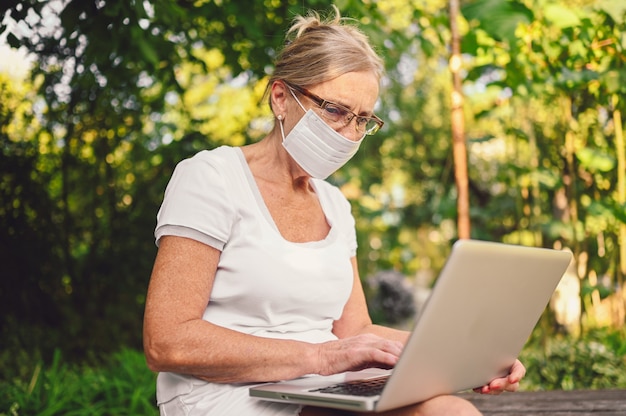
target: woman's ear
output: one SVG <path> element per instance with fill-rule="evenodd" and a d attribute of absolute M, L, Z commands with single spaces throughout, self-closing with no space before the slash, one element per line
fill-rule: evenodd
<path fill-rule="evenodd" d="M 280 81 L 274 81 L 271 86 L 270 93 L 271 107 L 275 115 L 284 114 L 287 112 L 287 101 L 289 93 L 287 87 L 284 82 Z"/>

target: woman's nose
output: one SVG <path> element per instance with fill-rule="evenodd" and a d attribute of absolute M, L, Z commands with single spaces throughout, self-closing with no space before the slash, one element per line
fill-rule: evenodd
<path fill-rule="evenodd" d="M 359 141 L 364 137 L 364 133 L 362 133 L 357 130 L 356 117 L 353 117 L 349 122 L 342 127 L 338 128 L 335 128 L 335 132 L 336 131 L 344 137 L 352 141 Z"/>

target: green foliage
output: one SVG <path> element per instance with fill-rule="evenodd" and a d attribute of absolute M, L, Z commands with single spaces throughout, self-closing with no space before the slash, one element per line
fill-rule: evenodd
<path fill-rule="evenodd" d="M 92 366 L 65 363 L 58 349 L 54 354 L 51 364 L 47 365 L 40 361 L 33 365 L 31 378 L 15 378 L 0 381 L 0 416 L 34 415 L 46 416 L 59 415 L 75 416 L 120 415 L 157 415 L 155 400 L 155 376 L 146 366 L 143 354 L 133 350 L 124 349 L 114 354 L 105 361 Z"/>
<path fill-rule="evenodd" d="M 3 2 L 0 8 L 6 19 L 0 29 L 35 57 L 30 80 L 0 78 L 0 254 L 4 278 L 0 280 L 1 349 L 24 351 L 49 361 L 57 345 L 78 361 L 94 350 L 103 353 L 115 350 L 120 344 L 140 348 L 143 302 L 156 249 L 152 236 L 157 212 L 164 190 L 176 162 L 200 150 L 224 144 L 239 145 L 259 139 L 267 130 L 267 108 L 260 103 L 264 85 L 262 81 L 292 17 L 306 10 L 297 2 L 143 2 L 111 1 L 96 3 L 73 1 L 63 3 L 28 1 Z M 342 3 L 357 20 L 375 7 L 348 1 Z M 307 6 L 327 10 L 330 1 L 312 1 Z"/>
<path fill-rule="evenodd" d="M 521 2 L 495 0 L 477 0 L 468 3 L 463 9 L 463 13 L 468 20 L 477 19 L 481 20 L 481 28 L 487 32 L 491 37 L 498 41 L 502 41 L 515 42 L 515 32 L 517 27 L 520 23 L 527 24 L 533 20 L 533 13 Z M 484 13 L 488 10 L 489 19 L 484 19 Z"/>
<path fill-rule="evenodd" d="M 200 150 L 224 144 L 239 145 L 256 141 L 268 131 L 268 109 L 261 102 L 265 78 L 291 18 L 307 10 L 299 1 L 164 1 L 48 2 L 25 0 L 2 2 L 2 15 L 22 23 L 0 27 L 11 44 L 28 49 L 36 58 L 30 79 L 0 78 L 0 262 L 4 274 L 0 282 L 0 352 L 4 373 L 12 378 L 33 374 L 28 361 L 53 362 L 56 347 L 71 361 L 102 358 L 122 345 L 140 349 L 144 296 L 155 253 L 152 234 L 163 192 L 176 162 Z M 582 275 L 608 276 L 607 297 L 620 280 L 618 228 L 626 222 L 626 209 L 617 189 L 619 162 L 613 111 L 626 113 L 624 55 L 625 7 L 621 0 L 563 2 L 484 0 L 464 3 L 463 41 L 472 237 L 542 246 L 566 246 L 586 261 L 578 268 Z M 418 271 L 437 272 L 455 238 L 456 196 L 450 137 L 449 25 L 445 0 L 386 0 L 377 2 L 344 0 L 336 2 L 343 14 L 358 19 L 386 60 L 387 70 L 378 111 L 388 123 L 377 136 L 366 139 L 355 159 L 331 178 L 353 202 L 359 245 L 359 268 L 364 279 L 382 270 L 396 270 L 412 278 Z M 327 10 L 331 1 L 309 1 L 305 7 Z M 40 19 L 46 7 L 59 7 L 47 19 Z"/>
<path fill-rule="evenodd" d="M 589 334 L 581 339 L 574 339 L 570 337 L 557 337 L 545 341 L 544 345 L 537 343 L 531 344 L 523 350 L 520 358 L 527 368 L 527 374 L 523 383 L 523 390 L 551 390 L 555 389 L 564 390 L 589 389 L 626 389 L 626 335 L 623 331 L 608 331 Z"/>
<path fill-rule="evenodd" d="M 626 110 L 624 83 L 619 81 L 625 76 L 623 61 L 625 44 L 623 35 L 626 24 L 623 2 L 613 0 L 598 2 L 582 0 L 576 2 L 481 0 L 466 3 L 463 12 L 467 25 L 463 46 L 468 57 L 466 85 L 479 91 L 468 96 L 472 107 L 480 106 L 481 111 L 473 114 L 468 130 L 468 137 L 492 137 L 490 146 L 470 144 L 477 149 L 501 146 L 501 158 L 480 157 L 472 159 L 474 151 L 470 148 L 470 163 L 478 167 L 477 172 L 470 171 L 470 185 L 479 199 L 474 201 L 473 227 L 491 238 L 497 235 L 506 242 L 570 248 L 580 265 L 578 271 L 583 281 L 591 275 L 604 276 L 611 291 L 624 283 L 625 260 L 619 250 L 625 240 L 623 215 L 626 186 L 620 176 L 624 171 L 623 148 L 618 139 L 623 128 L 619 114 Z M 523 8 L 524 12 L 500 13 L 495 20 L 490 9 L 480 5 L 495 4 L 498 10 L 510 8 L 513 3 Z"/>

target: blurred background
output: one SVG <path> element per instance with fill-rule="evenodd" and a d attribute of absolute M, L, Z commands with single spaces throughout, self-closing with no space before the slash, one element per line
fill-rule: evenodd
<path fill-rule="evenodd" d="M 273 61 L 293 16 L 314 9 L 325 15 L 333 3 L 367 34 L 387 64 L 377 112 L 387 123 L 377 135 L 366 139 L 356 157 L 330 178 L 352 202 L 359 240 L 359 264 L 375 321 L 407 327 L 425 299 L 454 241 L 463 237 L 573 251 L 574 259 L 522 355 L 529 369 L 525 389 L 626 387 L 626 177 L 623 113 L 626 109 L 626 4 L 621 0 L 377 0 L 251 0 L 247 2 L 232 0 L 2 0 L 0 13 L 0 415 L 154 414 L 154 375 L 146 368 L 141 351 L 141 327 L 146 288 L 156 252 L 153 235 L 155 219 L 167 182 L 177 162 L 203 149 L 256 142 L 268 132 L 273 122 L 263 94 Z"/>

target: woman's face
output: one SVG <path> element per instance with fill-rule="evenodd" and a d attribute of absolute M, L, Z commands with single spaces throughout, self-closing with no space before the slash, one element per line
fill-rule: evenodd
<path fill-rule="evenodd" d="M 350 72 L 329 81 L 318 84 L 306 89 L 311 93 L 324 100 L 345 107 L 358 116 L 372 117 L 375 104 L 378 98 L 379 86 L 377 77 L 372 72 Z M 364 131 L 357 131 L 357 117 L 354 117 L 348 124 L 342 123 L 327 123 L 339 133 L 348 139 L 358 141 L 363 137 Z M 312 109 L 320 114 L 321 109 L 312 99 L 301 94 L 296 93 L 305 110 Z M 294 98 L 295 107 L 293 113 L 298 114 L 297 121 L 303 115 L 302 110 Z"/>

